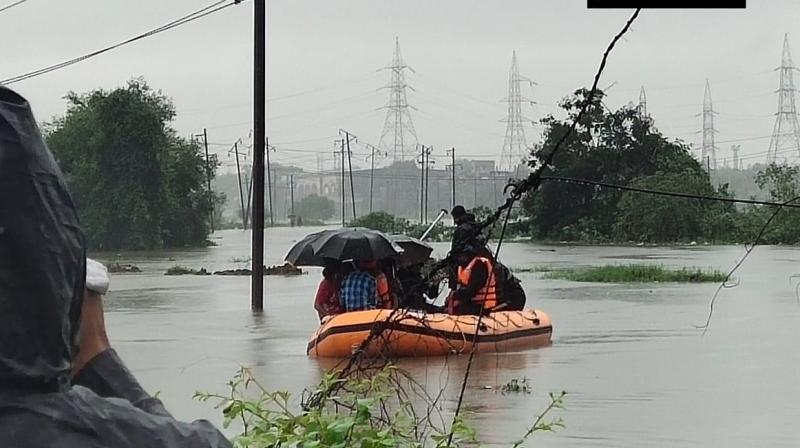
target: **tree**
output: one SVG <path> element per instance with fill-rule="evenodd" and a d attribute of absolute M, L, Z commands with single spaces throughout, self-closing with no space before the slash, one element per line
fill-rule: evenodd
<path fill-rule="evenodd" d="M 329 219 L 334 215 L 335 209 L 335 203 L 331 200 L 325 197 L 319 196 L 315 194 L 312 194 L 300 200 L 295 207 L 295 214 L 300 216 L 305 220 L 316 220 L 323 221 Z"/>
<path fill-rule="evenodd" d="M 674 186 L 676 180 L 668 176 L 677 174 L 709 187 L 701 189 L 710 194 L 714 191 L 703 168 L 690 154 L 687 146 L 679 140 L 670 141 L 654 128 L 651 119 L 640 116 L 635 109 L 624 107 L 616 111 L 609 111 L 602 102 L 603 96 L 601 91 L 594 98 L 573 132 L 563 143 L 553 160 L 548 175 L 586 179 L 622 185 L 627 185 L 638 182 L 644 185 Z M 622 192 L 613 189 L 588 187 L 583 185 L 556 183 L 544 183 L 536 195 L 527 195 L 523 202 L 523 208 L 530 218 L 531 229 L 535 237 L 553 239 L 617 239 L 626 235 L 626 229 L 638 229 L 635 234 L 655 240 L 670 239 L 669 232 L 660 235 L 658 228 L 652 229 L 653 235 L 639 229 L 649 218 L 653 224 L 668 210 L 667 203 L 652 200 L 650 212 L 656 215 L 635 217 L 631 214 L 625 214 L 625 221 L 618 225 Z M 546 126 L 543 143 L 532 151 L 531 167 L 536 168 L 543 163 L 576 118 L 588 97 L 587 89 L 580 89 L 559 105 L 568 113 L 564 122 L 549 115 L 541 121 Z M 632 197 L 622 205 L 628 207 L 634 204 Z M 678 234 L 693 233 L 685 229 Z M 637 195 L 636 201 L 643 200 Z"/>
<path fill-rule="evenodd" d="M 730 218 L 735 212 L 731 204 L 714 203 L 697 199 L 684 199 L 631 192 L 625 192 L 618 203 L 619 213 L 615 228 L 615 238 L 621 240 L 650 242 L 673 241 L 683 241 L 701 239 L 713 239 L 724 237 L 732 230 L 733 222 Z M 679 173 L 661 173 L 636 179 L 632 184 L 633 187 L 661 191 L 679 192 L 704 196 L 714 196 L 719 193 L 709 184 L 707 176 L 701 176 L 696 173 Z"/>
<path fill-rule="evenodd" d="M 213 194 L 206 191 L 204 184 L 208 170 L 213 174 L 217 164 L 207 164 L 197 144 L 178 137 L 169 124 L 175 114 L 171 101 L 159 92 L 154 92 L 142 79 L 133 79 L 126 86 L 109 91 L 97 90 L 81 95 L 71 93 L 67 94 L 68 106 L 66 115 L 48 126 L 46 139 L 66 175 L 77 204 L 90 248 L 101 249 L 142 249 L 203 243 L 207 238 Z"/>

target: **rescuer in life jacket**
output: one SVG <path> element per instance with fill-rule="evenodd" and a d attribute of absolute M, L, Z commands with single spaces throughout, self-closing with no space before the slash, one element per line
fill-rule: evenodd
<path fill-rule="evenodd" d="M 457 253 L 455 257 L 457 268 L 455 283 L 455 288 L 448 299 L 448 313 L 458 315 L 477 315 L 490 312 L 497 306 L 498 302 L 497 280 L 492 262 L 489 258 L 481 256 L 477 249 L 468 245 L 464 250 Z"/>

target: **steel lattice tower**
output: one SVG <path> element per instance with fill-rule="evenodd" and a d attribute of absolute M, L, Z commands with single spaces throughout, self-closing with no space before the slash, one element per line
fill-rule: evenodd
<path fill-rule="evenodd" d="M 530 149 L 527 145 L 523 123 L 532 121 L 522 115 L 522 103 L 533 105 L 533 101 L 522 96 L 521 91 L 521 83 L 527 83 L 531 86 L 536 84 L 529 79 L 520 75 L 515 50 L 512 54 L 512 60 L 509 78 L 508 96 L 500 101 L 509 103 L 507 116 L 499 121 L 507 123 L 500 163 L 500 170 L 514 173 L 519 164 L 528 153 Z"/>
<path fill-rule="evenodd" d="M 381 69 L 391 71 L 391 77 L 390 84 L 384 87 L 390 89 L 390 95 L 388 103 L 384 108 L 388 110 L 380 140 L 379 146 L 393 155 L 395 161 L 404 161 L 407 155 L 414 157 L 414 149 L 418 143 L 418 139 L 413 124 L 409 110 L 414 108 L 408 104 L 406 92 L 406 88 L 415 90 L 405 82 L 405 69 L 415 71 L 403 61 L 399 45 L 399 38 L 396 37 L 396 44 L 392 65 Z"/>
<path fill-rule="evenodd" d="M 797 70 L 793 65 L 789 48 L 788 35 L 786 33 L 783 46 L 781 66 L 775 70 L 780 70 L 780 85 L 778 91 L 778 110 L 767 155 L 767 164 L 776 162 L 778 154 L 786 150 L 796 150 L 800 155 L 800 127 L 798 123 L 795 101 L 795 91 L 792 72 Z"/>
<path fill-rule="evenodd" d="M 639 98 L 639 102 L 637 107 L 637 111 L 640 121 L 647 117 L 647 102 L 645 93 L 644 86 L 641 86 Z"/>
<path fill-rule="evenodd" d="M 713 116 L 717 114 L 713 109 L 710 88 L 708 80 L 706 82 L 704 97 L 702 119 L 703 119 L 702 140 L 701 163 L 711 169 L 716 169 L 717 162 L 716 157 L 717 149 L 715 145 L 715 133 Z"/>

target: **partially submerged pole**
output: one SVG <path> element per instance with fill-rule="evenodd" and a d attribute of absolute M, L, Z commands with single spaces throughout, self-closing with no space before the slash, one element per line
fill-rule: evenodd
<path fill-rule="evenodd" d="M 254 5 L 254 140 L 253 179 L 254 188 L 253 203 L 252 244 L 251 309 L 257 311 L 263 311 L 263 280 L 264 222 L 264 160 L 266 140 L 265 109 L 265 78 L 266 4 L 266 0 L 255 0 Z"/>

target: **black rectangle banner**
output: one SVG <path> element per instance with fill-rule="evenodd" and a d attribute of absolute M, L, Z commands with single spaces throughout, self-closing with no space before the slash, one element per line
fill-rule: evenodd
<path fill-rule="evenodd" d="M 746 8 L 746 0 L 587 0 L 587 7 L 591 9 L 616 8 L 621 8 L 630 9 L 634 8 L 653 9 L 742 9 Z"/>

